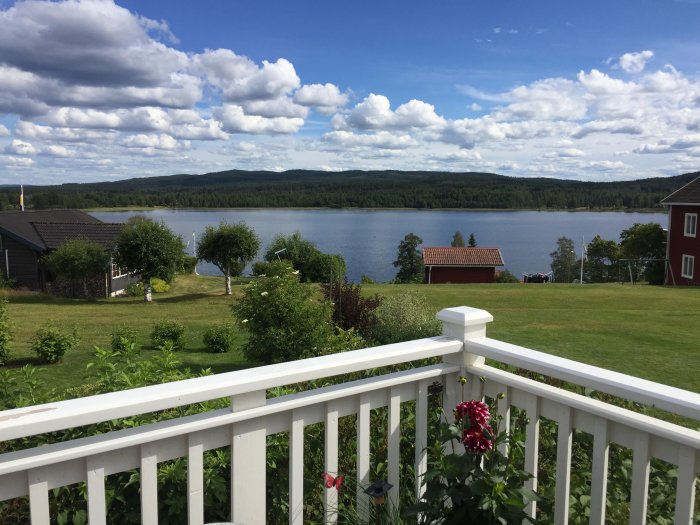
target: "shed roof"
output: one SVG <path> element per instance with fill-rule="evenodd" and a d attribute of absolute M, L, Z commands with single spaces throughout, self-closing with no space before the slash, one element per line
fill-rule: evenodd
<path fill-rule="evenodd" d="M 43 210 L 39 211 L 14 211 L 0 212 L 0 231 L 20 242 L 24 243 L 37 252 L 55 248 L 66 240 L 81 237 L 97 241 L 104 245 L 103 241 L 107 240 L 111 241 L 116 237 L 112 234 L 122 226 L 105 223 L 80 210 Z"/>
<path fill-rule="evenodd" d="M 670 205 L 695 204 L 700 205 L 700 176 L 684 186 L 672 193 L 660 201 L 662 205 Z"/>
<path fill-rule="evenodd" d="M 500 250 L 496 248 L 468 247 L 424 247 L 422 251 L 423 255 L 423 261 L 425 266 L 459 266 L 488 267 L 503 266 L 504 264 Z"/>

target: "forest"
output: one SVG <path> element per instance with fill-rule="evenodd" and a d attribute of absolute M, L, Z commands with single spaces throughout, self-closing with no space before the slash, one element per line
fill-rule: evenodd
<path fill-rule="evenodd" d="M 198 175 L 185 174 L 93 183 L 70 183 L 48 186 L 24 186 L 26 209 L 122 207 L 130 206 L 145 207 L 232 208 L 260 207 L 401 208 L 432 209 L 446 208 L 467 209 L 571 209 L 616 210 L 647 209 L 657 207 L 661 199 L 700 175 L 696 172 L 670 177 L 614 182 L 590 182 L 545 178 L 523 178 L 475 172 L 379 171 L 356 171 L 334 172 L 295 170 L 280 172 L 231 170 Z M 19 201 L 18 187 L 0 187 L 0 209 L 17 209 Z"/>

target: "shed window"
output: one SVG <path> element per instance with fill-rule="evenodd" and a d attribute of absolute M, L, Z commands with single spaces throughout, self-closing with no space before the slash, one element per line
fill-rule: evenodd
<path fill-rule="evenodd" d="M 694 256 L 683 255 L 682 262 L 682 270 L 681 275 L 685 278 L 692 279 L 694 272 Z"/>
<path fill-rule="evenodd" d="M 684 236 L 691 237 L 696 237 L 697 221 L 697 213 L 685 213 L 685 219 Z"/>

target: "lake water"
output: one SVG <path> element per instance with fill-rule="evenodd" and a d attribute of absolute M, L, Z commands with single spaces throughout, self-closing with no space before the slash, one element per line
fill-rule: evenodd
<path fill-rule="evenodd" d="M 345 259 L 349 280 L 358 282 L 363 274 L 381 282 L 391 281 L 397 272 L 392 263 L 396 258 L 397 246 L 407 233 L 414 233 L 423 239 L 423 246 L 449 246 L 455 231 L 461 231 L 466 241 L 473 231 L 480 247 L 500 247 L 506 268 L 519 277 L 524 273 L 546 272 L 550 271 L 550 253 L 555 250 L 557 238 L 564 236 L 574 239 L 579 257 L 583 238 L 587 243 L 596 235 L 618 241 L 620 232 L 636 223 L 657 222 L 667 229 L 668 221 L 666 213 L 509 211 L 457 211 L 281 209 L 224 209 L 210 210 L 164 209 L 144 212 L 91 212 L 93 216 L 107 222 L 123 222 L 133 215 L 141 214 L 164 223 L 181 235 L 186 244 L 189 240 L 188 253 L 192 253 L 192 234 L 200 235 L 206 226 L 217 226 L 221 221 L 232 222 L 243 221 L 255 230 L 261 241 L 260 259 L 264 250 L 277 234 L 290 234 L 298 230 L 303 237 L 313 241 L 322 252 L 342 254 Z M 221 273 L 211 264 L 202 264 L 197 267 L 200 274 L 216 275 Z"/>

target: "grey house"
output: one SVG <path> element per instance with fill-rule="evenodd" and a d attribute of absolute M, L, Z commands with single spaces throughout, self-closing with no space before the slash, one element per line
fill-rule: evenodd
<path fill-rule="evenodd" d="M 113 250 L 122 225 L 103 222 L 79 210 L 42 210 L 40 211 L 10 211 L 0 212 L 0 270 L 4 277 L 14 280 L 18 285 L 34 290 L 49 291 L 55 279 L 42 265 L 41 257 L 68 240 L 80 238 L 95 241 L 110 251 Z M 91 294 L 97 296 L 109 296 L 118 294 L 136 279 L 119 270 L 113 264 L 102 278 L 91 284 Z"/>

